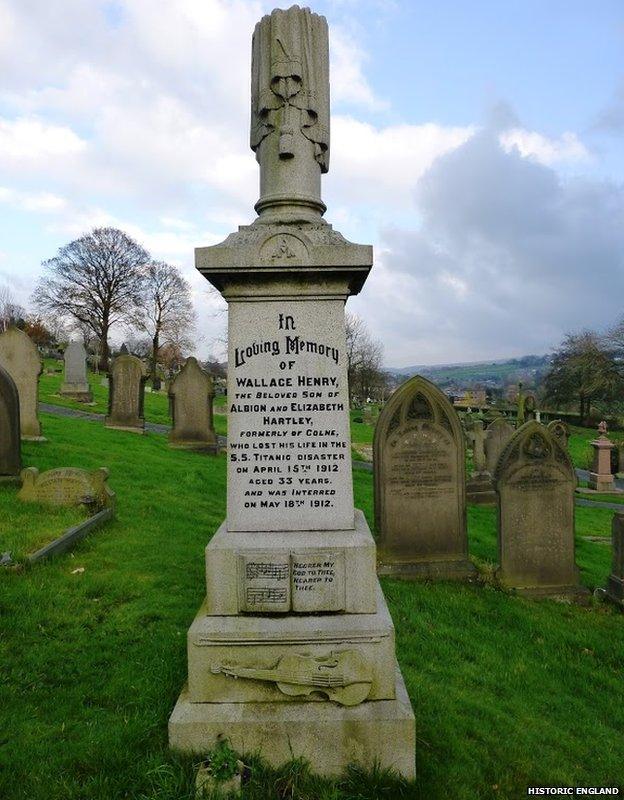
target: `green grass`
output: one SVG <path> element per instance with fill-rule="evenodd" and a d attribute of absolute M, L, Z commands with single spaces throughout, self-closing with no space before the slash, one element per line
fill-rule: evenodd
<path fill-rule="evenodd" d="M 62 363 L 53 359 L 45 359 L 44 366 L 44 373 L 40 376 L 39 389 L 39 398 L 40 402 L 74 409 L 82 411 L 103 414 L 108 414 L 108 384 L 104 387 L 101 381 L 107 377 L 104 373 L 97 374 L 90 371 L 88 375 L 88 380 L 93 396 L 93 404 L 84 404 L 63 396 L 59 392 L 63 379 Z M 171 425 L 171 418 L 169 412 L 169 400 L 163 384 L 163 389 L 157 392 L 146 391 L 144 397 L 144 412 L 146 421 L 158 424 Z M 221 435 L 227 435 L 227 423 L 225 414 L 219 412 L 223 411 L 226 400 L 224 396 L 217 395 L 214 402 L 214 424 L 216 432 Z M 54 370 L 54 374 L 45 374 L 50 370 Z"/>
<path fill-rule="evenodd" d="M 10 552 L 13 560 L 17 562 L 59 536 L 68 528 L 79 523 L 87 516 L 85 510 L 80 508 L 70 508 L 54 507 L 33 503 L 25 503 L 17 498 L 18 488 L 0 484 L 0 552 Z"/>
<path fill-rule="evenodd" d="M 194 759 L 175 756 L 167 749 L 167 720 L 186 676 L 186 633 L 204 594 L 204 546 L 225 515 L 225 458 L 168 449 L 163 435 L 132 436 L 89 422 L 42 415 L 49 442 L 24 445 L 24 463 L 44 469 L 64 465 L 111 468 L 110 487 L 117 492 L 117 519 L 79 544 L 73 552 L 19 573 L 0 574 L 0 655 L 3 695 L 0 712 L 0 796 L 4 800 L 179 800 L 192 797 Z M 298 761 L 274 772 L 252 757 L 254 779 L 245 796 L 249 800 L 368 800 L 410 798 L 421 800 L 525 798 L 527 785 L 622 785 L 624 706 L 622 699 L 624 628 L 621 615 L 607 605 L 584 607 L 526 600 L 505 594 L 491 585 L 413 584 L 385 579 L 383 585 L 396 626 L 397 652 L 417 719 L 417 782 L 409 785 L 380 774 L 352 772 L 342 780 L 328 781 L 312 777 Z M 586 586 L 603 586 L 610 566 L 610 547 L 582 539 L 587 534 L 608 537 L 611 514 L 600 510 L 577 509 L 578 559 Z M 483 566 L 496 561 L 495 511 L 489 507 L 469 508 L 470 550 Z M 355 500 L 372 525 L 372 474 L 354 469 Z"/>

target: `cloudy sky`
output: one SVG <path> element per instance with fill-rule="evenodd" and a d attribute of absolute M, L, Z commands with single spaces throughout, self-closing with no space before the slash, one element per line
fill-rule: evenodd
<path fill-rule="evenodd" d="M 323 180 L 328 220 L 351 240 L 375 245 L 375 267 L 361 295 L 348 303 L 384 344 L 386 365 L 397 366 L 500 358 L 548 351 L 567 330 L 609 324 L 624 312 L 624 2 L 618 0 L 325 0 L 312 4 L 330 23 L 332 114 L 331 171 Z M 237 0 L 0 0 L 0 277 L 25 305 L 45 259 L 54 255 L 59 246 L 96 225 L 116 225 L 128 231 L 157 257 L 179 265 L 192 283 L 205 354 L 223 327 L 223 316 L 193 266 L 193 247 L 218 242 L 239 224 L 250 223 L 257 194 L 257 165 L 248 145 L 250 43 L 254 22 L 278 3 Z"/>

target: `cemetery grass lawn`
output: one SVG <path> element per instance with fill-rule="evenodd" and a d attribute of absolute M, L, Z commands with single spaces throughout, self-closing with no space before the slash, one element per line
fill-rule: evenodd
<path fill-rule="evenodd" d="M 52 359 L 44 359 L 44 373 L 40 376 L 39 391 L 39 400 L 43 403 L 65 407 L 87 412 L 102 414 L 108 414 L 108 386 L 101 386 L 101 379 L 107 377 L 105 373 L 88 372 L 88 380 L 93 396 L 93 404 L 81 403 L 60 395 L 59 391 L 63 381 L 63 362 Z M 158 392 L 152 392 L 146 391 L 144 397 L 144 411 L 146 421 L 166 425 L 171 425 L 171 419 L 169 413 L 169 402 L 167 394 L 164 389 Z M 214 413 L 214 424 L 216 432 L 221 435 L 227 435 L 227 423 L 225 414 Z M 214 404 L 215 409 L 221 410 L 225 403 L 224 395 L 217 395 Z M 61 370 L 51 375 L 46 374 L 46 370 Z"/>
<path fill-rule="evenodd" d="M 0 553 L 9 552 L 14 562 L 19 562 L 46 544 L 62 535 L 70 527 L 76 525 L 87 517 L 84 509 L 55 507 L 23 502 L 17 498 L 18 487 L 0 484 Z"/>
<path fill-rule="evenodd" d="M 169 449 L 163 435 L 140 436 L 108 430 L 98 423 L 42 415 L 48 442 L 24 445 L 24 463 L 46 469 L 57 466 L 110 467 L 110 487 L 117 492 L 117 519 L 78 544 L 74 551 L 18 573 L 0 574 L 0 658 L 4 701 L 0 705 L 0 797 L 4 800 L 180 800 L 193 798 L 193 758 L 172 755 L 167 746 L 167 721 L 186 676 L 186 632 L 203 598 L 204 546 L 225 514 L 225 458 Z M 247 800 L 449 800 L 515 800 L 526 796 L 526 785 L 624 785 L 623 617 L 606 603 L 583 607 L 511 597 L 497 590 L 488 576 L 496 559 L 495 510 L 487 507 L 469 507 L 471 550 L 485 571 L 482 585 L 414 584 L 384 579 L 383 584 L 395 623 L 398 657 L 417 718 L 417 779 L 415 785 L 355 771 L 342 780 L 328 781 L 310 776 L 298 761 L 274 772 L 250 755 L 254 778 L 244 795 Z M 603 586 L 609 571 L 610 546 L 582 539 L 586 534 L 608 538 L 611 512 L 578 508 L 578 559 L 586 585 Z M 357 469 L 353 472 L 356 503 L 373 523 L 372 473 Z"/>

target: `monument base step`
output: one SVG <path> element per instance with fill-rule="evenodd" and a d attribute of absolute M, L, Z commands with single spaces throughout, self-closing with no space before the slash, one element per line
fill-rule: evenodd
<path fill-rule="evenodd" d="M 225 520 L 206 547 L 207 614 L 218 616 L 238 615 L 242 612 L 252 613 L 323 612 L 345 612 L 351 614 L 374 614 L 376 610 L 376 546 L 362 510 L 354 509 L 354 528 L 349 530 L 256 532 L 230 531 Z"/>
<path fill-rule="evenodd" d="M 615 486 L 613 475 L 601 475 L 590 471 L 588 483 L 588 488 L 592 489 L 599 492 L 611 492 L 614 490 Z"/>
<path fill-rule="evenodd" d="M 49 440 L 45 436 L 39 435 L 21 435 L 21 442 L 36 442 L 40 443 L 42 442 L 46 442 Z"/>
<path fill-rule="evenodd" d="M 313 771 L 322 775 L 339 775 L 349 764 L 359 764 L 368 769 L 377 764 L 382 768 L 390 768 L 411 780 L 415 775 L 415 719 L 400 671 L 396 664 L 395 699 L 365 702 L 353 707 L 343 707 L 330 702 L 264 703 L 191 703 L 185 686 L 169 719 L 169 743 L 173 749 L 187 753 L 204 754 L 211 750 L 220 738 L 225 737 L 236 751 L 242 754 L 258 752 L 274 767 L 301 756 L 309 762 Z"/>
<path fill-rule="evenodd" d="M 549 599 L 576 602 L 582 604 L 586 603 L 589 599 L 591 595 L 590 591 L 586 587 L 578 585 L 564 586 L 548 586 L 528 587 L 510 586 L 501 581 L 501 586 L 510 593 L 533 599 Z"/>
<path fill-rule="evenodd" d="M 217 454 L 219 451 L 219 447 L 218 443 L 203 442 L 195 441 L 181 441 L 169 440 L 168 443 L 169 447 L 176 449 L 187 450 L 212 454 Z"/>
<path fill-rule="evenodd" d="M 377 571 L 377 575 L 407 580 L 419 581 L 434 580 L 476 580 L 477 572 L 476 567 L 469 559 L 465 559 L 445 560 L 441 559 L 424 561 L 408 561 L 404 562 L 379 560 Z"/>
<path fill-rule="evenodd" d="M 326 696 L 303 681 L 294 695 L 288 684 L 284 692 L 278 687 L 279 674 L 293 669 L 296 673 L 293 684 L 297 685 L 300 671 L 310 679 L 316 673 L 320 659 L 335 659 L 339 662 L 334 669 L 320 667 L 324 674 L 350 672 L 353 660 L 366 675 L 362 699 L 379 700 L 392 699 L 394 695 L 395 640 L 393 623 L 379 582 L 375 579 L 377 612 L 373 614 L 246 615 L 217 617 L 207 614 L 205 602 L 188 631 L 188 692 L 192 702 L 226 703 L 230 702 L 291 704 L 300 702 L 303 692 L 312 691 L 307 700 L 325 704 Z M 264 679 L 243 673 L 247 671 L 264 674 Z"/>
<path fill-rule="evenodd" d="M 145 433 L 145 428 L 136 426 L 125 426 L 121 425 L 111 424 L 105 421 L 105 427 L 108 429 L 116 430 L 134 433 L 144 435 Z"/>
<path fill-rule="evenodd" d="M 474 477 L 469 480 L 466 485 L 466 498 L 467 502 L 482 505 L 496 504 L 497 500 L 497 496 L 492 484 L 491 478 Z"/>

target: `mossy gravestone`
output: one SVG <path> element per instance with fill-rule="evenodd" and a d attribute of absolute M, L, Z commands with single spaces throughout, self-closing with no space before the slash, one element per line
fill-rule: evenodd
<path fill-rule="evenodd" d="M 21 438 L 27 440 L 42 441 L 41 426 L 37 417 L 38 397 L 38 385 L 39 377 L 42 371 L 42 364 L 36 346 L 25 332 L 16 328 L 11 328 L 0 335 L 0 364 L 11 376 L 17 388 L 19 396 Z"/>
<path fill-rule="evenodd" d="M 380 414 L 374 436 L 375 514 L 379 537 L 379 573 L 410 578 L 464 578 L 474 573 L 474 568 L 468 558 L 465 500 L 465 454 L 464 435 L 458 415 L 445 395 L 424 377 L 416 376 L 405 383 L 395 392 Z"/>
<path fill-rule="evenodd" d="M 494 475 L 497 463 L 500 455 L 513 435 L 515 430 L 513 426 L 507 422 L 504 418 L 501 417 L 494 420 L 488 427 L 486 432 L 484 445 L 487 471 L 492 475 Z"/>
<path fill-rule="evenodd" d="M 538 596 L 561 595 L 565 596 L 576 595 L 584 591 L 579 585 L 579 570 L 575 563 L 574 540 L 574 497 L 576 478 L 573 465 L 567 452 L 558 439 L 546 428 L 536 421 L 528 421 L 516 432 L 501 455 L 496 468 L 495 479 L 499 505 L 498 524 L 499 567 L 498 576 L 502 584 L 521 593 Z"/>
<path fill-rule="evenodd" d="M 0 367 L 0 482 L 7 478 L 16 478 L 21 471 L 19 395 L 14 381 L 6 370 Z"/>
<path fill-rule="evenodd" d="M 169 435 L 169 444 L 173 447 L 202 450 L 217 453 L 218 443 L 213 423 L 213 405 L 214 393 L 212 377 L 201 369 L 195 357 L 189 357 L 184 366 L 172 382 L 169 392 L 173 427 Z"/>
<path fill-rule="evenodd" d="M 87 356 L 85 348 L 82 342 L 77 340 L 69 343 L 64 353 L 64 366 L 65 370 L 64 381 L 59 391 L 61 395 L 69 397 L 78 401 L 88 403 L 92 402 L 92 394 L 88 383 L 87 372 Z"/>
<path fill-rule="evenodd" d="M 144 366 L 140 359 L 123 351 L 114 361 L 109 376 L 109 413 L 105 421 L 106 427 L 143 433 L 145 425 L 144 414 L 144 395 L 146 376 Z"/>
<path fill-rule="evenodd" d="M 567 448 L 570 433 L 569 426 L 564 421 L 557 419 L 548 423 L 547 428 L 560 442 L 564 448 Z"/>

